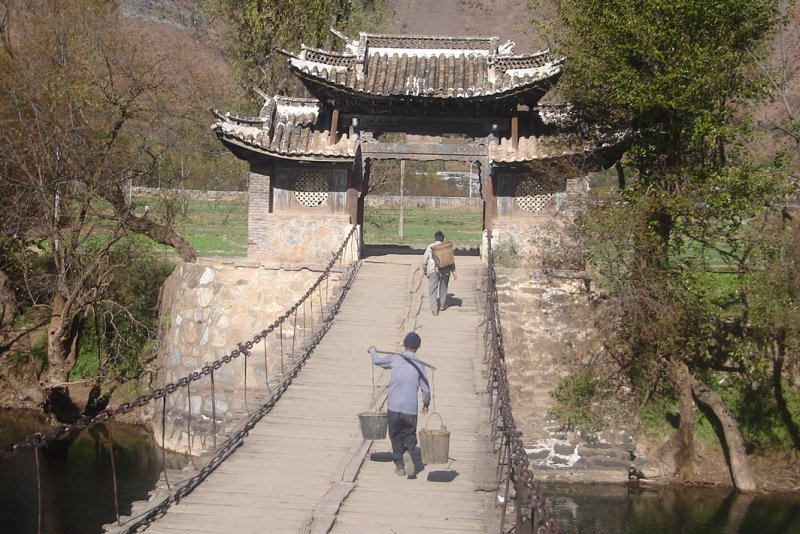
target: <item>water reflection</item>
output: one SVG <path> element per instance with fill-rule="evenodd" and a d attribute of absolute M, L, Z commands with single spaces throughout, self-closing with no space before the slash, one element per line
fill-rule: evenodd
<path fill-rule="evenodd" d="M 107 429 L 97 427 L 81 433 L 74 439 L 61 441 L 40 450 L 39 459 L 40 476 L 37 481 L 35 453 L 31 450 L 23 450 L 11 457 L 0 461 L 0 532 L 36 533 L 39 519 L 37 501 L 37 482 L 41 484 L 41 533 L 93 533 L 102 531 L 102 525 L 115 521 L 113 482 Z M 126 425 L 114 424 L 109 427 L 113 438 L 116 474 L 120 511 L 121 515 L 130 514 L 132 501 L 146 498 L 158 479 L 162 466 L 160 450 L 154 446 L 151 436 L 139 428 Z M 36 432 L 48 432 L 48 427 L 37 414 L 15 411 L 0 411 L 0 443 L 17 442 Z M 170 455 L 167 460 L 171 467 L 179 468 L 183 462 L 183 458 Z"/>
<path fill-rule="evenodd" d="M 717 488 L 632 488 L 610 485 L 576 485 L 542 484 L 542 489 L 555 518 L 565 534 L 654 534 L 671 533 L 726 534 L 800 534 L 800 495 L 745 495 Z M 103 525 L 115 521 L 112 473 L 107 440 L 101 429 L 80 434 L 75 440 L 48 447 L 40 453 L 42 533 L 73 534 L 100 533 Z M 114 444 L 116 473 L 121 515 L 128 515 L 132 501 L 144 499 L 158 480 L 161 470 L 161 452 L 153 444 L 151 436 L 137 427 L 116 424 L 111 427 Z M 10 458 L 0 461 L 0 533 L 36 533 L 38 519 L 36 463 L 32 450 L 24 450 Z M 24 412 L 0 410 L 0 443 L 17 442 L 36 432 L 46 432 L 49 428 L 38 415 Z M 181 468 L 186 462 L 181 456 L 169 455 L 167 459 L 170 468 Z"/>
<path fill-rule="evenodd" d="M 625 487 L 612 485 L 542 484 L 542 489 L 554 517 L 564 533 L 597 534 L 652 534 L 681 533 L 722 534 L 800 534 L 800 495 L 747 495 L 720 488 Z"/>

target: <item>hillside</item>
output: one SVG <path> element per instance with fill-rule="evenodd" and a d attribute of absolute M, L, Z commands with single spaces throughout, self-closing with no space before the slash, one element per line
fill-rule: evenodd
<path fill-rule="evenodd" d="M 224 27 L 218 20 L 210 24 L 201 9 L 202 0 L 121 0 L 120 11 L 130 22 L 132 31 L 138 33 L 143 47 L 171 63 L 176 74 L 195 70 L 203 84 L 203 79 L 223 84 L 226 88 L 222 93 L 230 95 L 229 89 L 235 87 L 235 79 L 222 54 Z M 387 33 L 468 36 L 499 36 L 502 40 L 513 39 L 519 52 L 537 50 L 546 46 L 532 37 L 529 21 L 531 16 L 525 0 L 440 0 L 434 3 L 427 0 L 387 0 L 385 27 L 380 30 Z M 214 106 L 224 108 L 223 103 L 215 102 Z"/>
<path fill-rule="evenodd" d="M 537 15 L 528 9 L 526 0 L 440 0 L 433 2 L 426 0 L 388 0 L 389 9 L 387 15 L 388 32 L 406 34 L 432 35 L 475 36 L 499 36 L 502 41 L 509 40 L 515 41 L 517 52 L 526 52 L 535 51 L 547 47 L 543 40 L 537 37 L 532 30 L 531 20 Z"/>

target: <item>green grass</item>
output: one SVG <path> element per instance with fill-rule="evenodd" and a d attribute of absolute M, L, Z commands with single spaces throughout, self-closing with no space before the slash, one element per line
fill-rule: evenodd
<path fill-rule="evenodd" d="M 457 248 L 475 248 L 480 246 L 482 231 L 482 212 L 474 210 L 437 210 L 426 208 L 409 208 L 404 210 L 404 238 L 399 238 L 399 208 L 366 208 L 364 228 L 366 244 L 390 244 L 423 247 L 431 243 L 435 232 L 440 229 Z M 188 200 L 177 206 L 171 206 L 176 211 L 174 226 L 177 232 L 186 238 L 200 256 L 247 256 L 247 202 L 243 200 Z M 164 220 L 170 207 L 166 203 L 156 198 L 142 198 L 137 200 L 140 207 L 148 204 L 150 216 L 157 220 Z M 169 247 L 153 244 L 155 248 L 168 254 L 173 250 Z"/>
<path fill-rule="evenodd" d="M 366 208 L 364 223 L 364 240 L 366 244 L 399 244 L 420 247 L 428 246 L 433 240 L 433 234 L 440 229 L 457 248 L 475 248 L 480 246 L 482 231 L 482 213 L 478 211 L 464 210 L 436 210 L 428 208 L 410 208 L 404 210 L 404 239 L 399 238 L 399 208 Z"/>
<path fill-rule="evenodd" d="M 200 256 L 245 256 L 247 251 L 247 202 L 243 200 L 188 200 L 172 208 L 177 210 L 174 225 L 175 230 L 187 239 Z M 166 218 L 169 207 L 166 203 L 157 198 L 137 199 L 140 206 L 148 205 L 151 216 L 155 218 Z M 170 247 L 153 244 L 158 250 L 172 251 Z"/>

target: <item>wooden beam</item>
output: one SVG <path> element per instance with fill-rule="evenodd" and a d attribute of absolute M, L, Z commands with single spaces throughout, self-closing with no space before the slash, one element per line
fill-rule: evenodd
<path fill-rule="evenodd" d="M 473 161 L 477 158 L 482 158 L 488 156 L 488 144 L 483 145 L 453 144 L 413 143 L 377 143 L 361 143 L 360 148 L 363 158 L 386 159 L 410 159 L 414 160 L 427 159 L 449 159 L 467 161 Z"/>
<path fill-rule="evenodd" d="M 519 116 L 515 113 L 511 119 L 511 129 L 512 147 L 515 151 L 518 149 L 519 139 Z"/>
<path fill-rule="evenodd" d="M 482 196 L 484 200 L 484 209 L 483 220 L 484 230 L 492 231 L 493 223 L 497 215 L 497 199 L 494 190 L 493 178 L 491 174 L 491 170 L 488 165 L 480 165 L 480 172 L 482 183 Z"/>
<path fill-rule="evenodd" d="M 329 144 L 332 145 L 336 144 L 338 140 L 338 132 L 339 114 L 339 110 L 335 107 L 332 112 L 332 116 L 329 137 Z"/>

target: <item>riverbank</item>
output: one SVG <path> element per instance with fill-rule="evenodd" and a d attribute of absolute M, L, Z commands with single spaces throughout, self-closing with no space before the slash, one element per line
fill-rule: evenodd
<path fill-rule="evenodd" d="M 641 427 L 633 396 L 620 387 L 601 401 L 601 391 L 592 392 L 592 382 L 581 383 L 581 370 L 594 369 L 598 364 L 597 355 L 603 352 L 603 341 L 595 328 L 596 296 L 592 292 L 585 272 L 514 268 L 497 268 L 497 283 L 510 391 L 517 428 L 522 431 L 528 457 L 537 479 L 549 483 L 613 484 L 666 485 L 676 484 L 675 467 L 674 427 L 665 422 L 660 433 L 648 436 Z M 759 493 L 800 494 L 800 464 L 797 451 L 756 450 L 747 457 Z M 734 487 L 725 454 L 715 433 L 709 431 L 695 435 L 695 448 L 693 484 L 714 487 Z M 596 422 L 604 430 L 595 432 L 582 432 L 576 429 L 568 430 L 563 418 L 586 413 L 579 412 L 591 408 L 603 414 Z M 574 413 L 566 413 L 557 404 L 554 395 L 567 395 L 559 390 L 566 377 L 574 377 L 569 395 Z M 560 408 L 561 418 L 555 416 Z"/>

